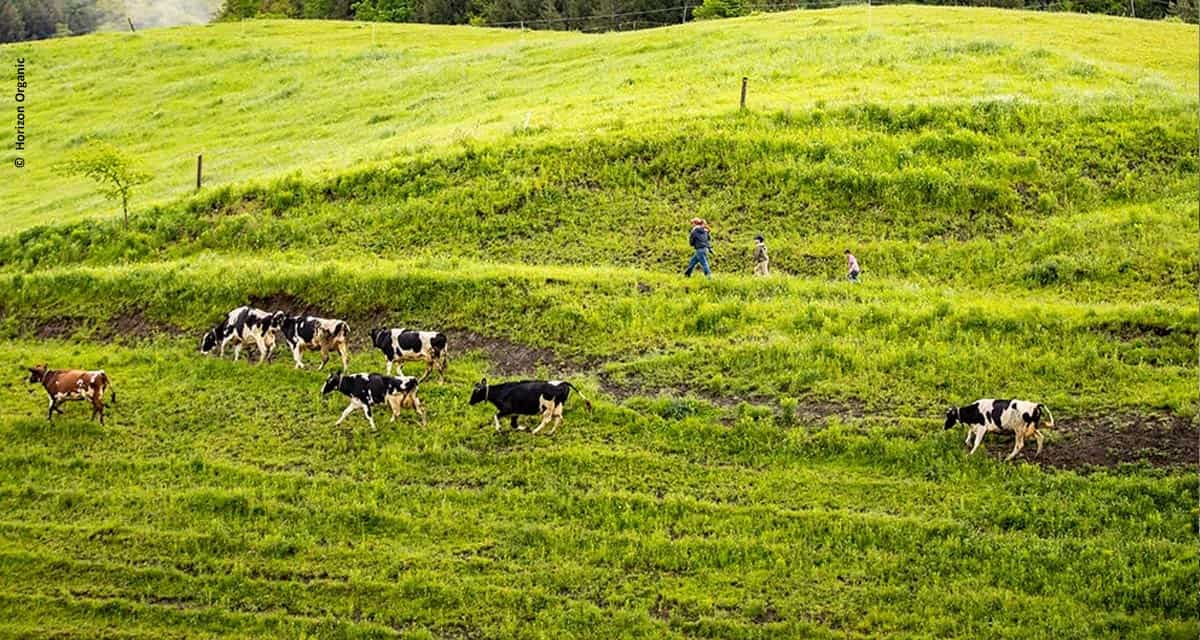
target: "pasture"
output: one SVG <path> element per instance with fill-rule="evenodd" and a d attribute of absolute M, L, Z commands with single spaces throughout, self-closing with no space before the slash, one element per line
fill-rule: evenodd
<path fill-rule="evenodd" d="M 926 637 L 1193 638 L 1198 634 L 1197 461 L 1197 103 L 1195 27 L 1089 16 L 921 7 L 849 7 L 600 35 L 425 26 L 263 21 L 93 36 L 0 48 L 33 60 L 42 126 L 20 189 L 0 181 L 0 358 L 10 370 L 0 383 L 0 637 L 634 638 Z M 358 412 L 335 430 L 345 397 L 319 398 L 325 372 L 294 369 L 285 348 L 263 367 L 198 354 L 200 335 L 239 304 L 347 320 L 353 371 L 384 371 L 384 358 L 366 338 L 375 326 L 445 330 L 452 352 L 447 381 L 421 384 L 430 424 L 377 410 L 375 435 Z M 466 403 L 480 377 L 570 379 L 597 405 L 589 414 L 574 395 L 553 438 L 492 429 L 490 408 Z M 995 434 L 967 458 L 961 428 L 941 429 L 944 409 L 983 397 L 1016 397 L 1048 403 L 1057 422 L 1042 454 L 1001 463 L 1013 439 Z M 125 230 L 84 182 L 55 175 L 48 166 L 92 135 L 126 147 L 154 173 Z M 104 368 L 119 395 L 101 428 L 79 402 L 48 424 L 45 397 L 24 366 Z M 686 220 L 698 214 L 714 224 L 716 278 L 684 280 Z M 752 279 L 748 255 L 754 234 L 765 233 L 777 276 Z M 188 168 L 202 146 L 211 186 L 191 195 Z M 864 282 L 843 281 L 843 247 L 863 260 Z M 751 75 L 751 110 L 736 111 L 737 81 Z"/>

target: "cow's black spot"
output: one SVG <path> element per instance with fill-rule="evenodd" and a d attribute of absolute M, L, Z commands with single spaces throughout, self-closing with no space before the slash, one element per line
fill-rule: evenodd
<path fill-rule="evenodd" d="M 973 404 L 960 408 L 958 414 L 958 421 L 964 424 L 975 425 L 984 424 L 984 416 L 977 402 Z"/>
<path fill-rule="evenodd" d="M 1009 405 L 1010 400 L 995 400 L 989 413 L 988 416 L 993 424 L 1000 427 L 1003 413 Z"/>
<path fill-rule="evenodd" d="M 399 334 L 396 339 L 397 344 L 401 351 L 418 352 L 422 349 L 422 342 L 418 331 L 406 331 Z"/>

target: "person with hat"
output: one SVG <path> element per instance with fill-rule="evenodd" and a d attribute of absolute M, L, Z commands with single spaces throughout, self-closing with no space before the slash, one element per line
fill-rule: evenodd
<path fill-rule="evenodd" d="M 696 266 L 700 266 L 706 277 L 711 278 L 711 273 L 708 256 L 711 251 L 711 242 L 710 229 L 705 221 L 700 218 L 693 218 L 691 222 L 692 228 L 689 238 L 689 242 L 694 252 L 684 273 L 685 277 L 690 277 Z"/>
<path fill-rule="evenodd" d="M 769 273 L 769 260 L 764 238 L 761 234 L 755 237 L 755 245 L 753 253 L 754 264 L 754 275 L 759 276 L 767 276 Z"/>

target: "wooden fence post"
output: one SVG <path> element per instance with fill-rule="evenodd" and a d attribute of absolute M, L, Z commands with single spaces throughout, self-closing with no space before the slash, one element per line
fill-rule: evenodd
<path fill-rule="evenodd" d="M 742 79 L 740 99 L 740 109 L 744 110 L 746 106 L 747 89 L 748 79 L 747 77 L 743 77 Z"/>
<path fill-rule="evenodd" d="M 131 32 L 136 32 L 136 30 L 132 21 L 131 17 L 127 16 L 127 21 Z"/>
<path fill-rule="evenodd" d="M 196 173 L 196 190 L 199 191 L 202 185 L 202 154 L 198 154 L 197 158 Z"/>

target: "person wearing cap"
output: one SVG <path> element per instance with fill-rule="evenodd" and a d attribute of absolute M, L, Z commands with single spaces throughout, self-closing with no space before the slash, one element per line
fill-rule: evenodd
<path fill-rule="evenodd" d="M 710 230 L 706 222 L 700 218 L 691 219 L 692 228 L 688 241 L 695 251 L 684 273 L 685 277 L 690 277 L 696 266 L 700 266 L 706 277 L 711 278 L 711 272 L 709 264 L 708 255 L 711 251 L 711 243 Z"/>
<path fill-rule="evenodd" d="M 856 257 L 851 253 L 850 249 L 847 248 L 844 253 L 848 261 L 848 279 L 853 282 L 859 282 L 859 275 L 861 271 Z"/>
<path fill-rule="evenodd" d="M 754 275 L 759 276 L 767 276 L 769 273 L 769 260 L 763 235 L 758 235 L 754 238 L 756 243 L 753 251 L 754 267 Z"/>

